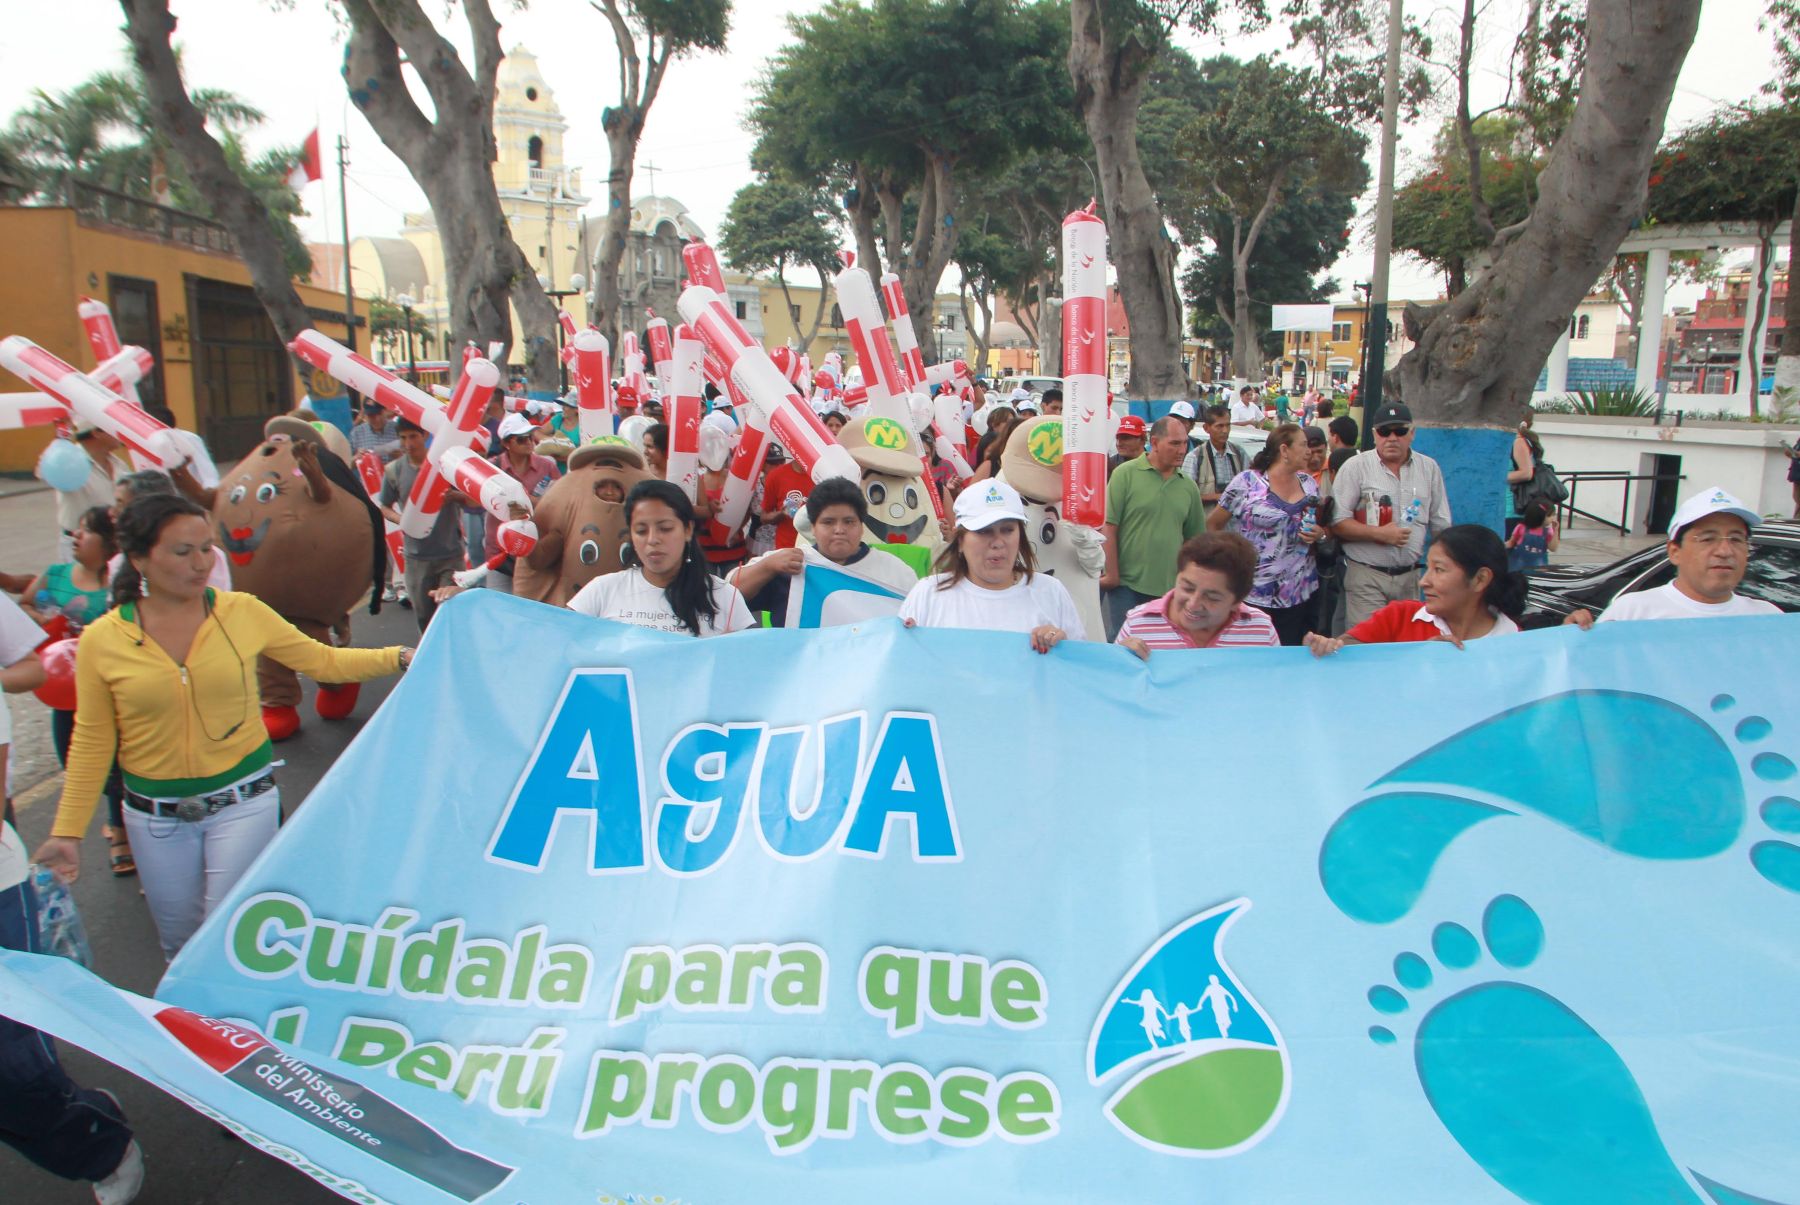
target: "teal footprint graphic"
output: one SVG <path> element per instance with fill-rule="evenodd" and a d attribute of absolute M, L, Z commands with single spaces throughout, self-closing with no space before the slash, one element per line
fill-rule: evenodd
<path fill-rule="evenodd" d="M 1620 1055 L 1575 1011 L 1535 986 L 1489 977 L 1438 1000 L 1417 1022 L 1413 1045 L 1415 1069 L 1431 1107 L 1455 1140 L 1484 1171 L 1508 1191 L 1540 1205 L 1594 1205 L 1605 1202 L 1715 1202 L 1720 1205 L 1773 1205 L 1698 1176 L 1685 1176 L 1665 1148 L 1641 1090 Z M 1459 923 L 1440 923 L 1432 933 L 1430 959 L 1408 950 L 1394 959 L 1394 983 L 1370 988 L 1368 1001 L 1387 1023 L 1369 1029 L 1371 1039 L 1384 1046 L 1399 1042 L 1394 1028 L 1431 992 L 1482 964 L 1484 947 L 1501 969 L 1521 971 L 1536 962 L 1545 944 L 1545 930 L 1535 911 L 1517 896 L 1501 895 L 1491 902 L 1482 918 L 1480 939 Z"/>
<path fill-rule="evenodd" d="M 1335 822 L 1320 851 L 1320 877 L 1328 896 L 1345 915 L 1370 923 L 1389 923 L 1409 913 L 1445 849 L 1466 829 L 1495 817 L 1531 812 L 1617 852 L 1650 859 L 1698 859 L 1724 852 L 1737 841 L 1747 820 L 1745 780 L 1732 747 L 1703 719 L 1653 695 L 1597 690 L 1568 692 L 1514 708 L 1458 733 L 1376 780 L 1369 789 L 1378 793 L 1356 804 Z M 1777 887 L 1800 894 L 1800 843 L 1772 838 L 1754 843 L 1748 856 L 1755 871 Z M 1800 800 L 1772 794 L 1759 807 L 1760 820 L 1776 833 L 1800 836 Z M 1795 779 L 1796 765 L 1781 753 L 1763 749 L 1749 756 L 1750 776 L 1772 787 Z M 1769 739 L 1774 726 L 1762 716 L 1745 716 L 1732 725 L 1732 735 L 1747 749 Z M 1533 753 L 1578 742 L 1586 756 L 1558 758 Z M 1720 716 L 1736 707 L 1736 700 L 1721 694 L 1711 704 Z"/>

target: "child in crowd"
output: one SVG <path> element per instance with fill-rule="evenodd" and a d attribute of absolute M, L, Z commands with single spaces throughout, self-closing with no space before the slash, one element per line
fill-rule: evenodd
<path fill-rule="evenodd" d="M 1559 530 L 1556 520 L 1544 503 L 1534 501 L 1527 504 L 1522 513 L 1521 522 L 1515 527 L 1508 540 L 1510 569 L 1520 571 L 1547 565 L 1550 553 L 1559 547 Z"/>

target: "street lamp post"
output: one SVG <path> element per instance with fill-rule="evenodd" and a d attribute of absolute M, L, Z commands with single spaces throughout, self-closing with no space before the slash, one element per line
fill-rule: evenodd
<path fill-rule="evenodd" d="M 537 277 L 547 296 L 553 299 L 559 311 L 563 308 L 563 298 L 582 293 L 587 283 L 584 275 L 578 272 L 570 276 L 567 289 L 557 290 L 550 287 L 550 281 L 543 275 Z M 562 354 L 564 349 L 564 330 L 560 319 L 556 324 L 560 385 L 559 394 L 566 393 L 568 388 L 567 366 Z"/>
<path fill-rule="evenodd" d="M 396 303 L 403 311 L 405 326 L 405 337 L 408 362 L 408 375 L 410 383 L 417 385 L 418 377 L 412 331 L 413 307 L 416 301 L 408 294 L 401 294 L 396 299 Z"/>

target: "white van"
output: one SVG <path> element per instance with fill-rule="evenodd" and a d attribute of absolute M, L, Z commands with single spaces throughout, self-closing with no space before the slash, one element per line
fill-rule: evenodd
<path fill-rule="evenodd" d="M 1041 404 L 1042 396 L 1045 391 L 1052 388 L 1061 389 L 1065 386 L 1062 377 L 1036 376 L 1010 376 L 999 379 L 990 395 L 998 404 L 1005 404 L 1016 389 L 1022 387 L 1033 395 L 1034 399 Z"/>

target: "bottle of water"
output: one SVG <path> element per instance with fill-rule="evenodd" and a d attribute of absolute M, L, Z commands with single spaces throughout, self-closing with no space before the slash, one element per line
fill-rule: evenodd
<path fill-rule="evenodd" d="M 1409 527 L 1415 525 L 1418 521 L 1422 511 L 1422 499 L 1415 497 L 1410 500 L 1405 509 L 1402 524 Z"/>
<path fill-rule="evenodd" d="M 38 907 L 38 947 L 41 952 L 68 958 L 87 968 L 92 968 L 91 948 L 71 891 L 50 869 L 34 864 L 31 869 L 31 880 Z"/>

